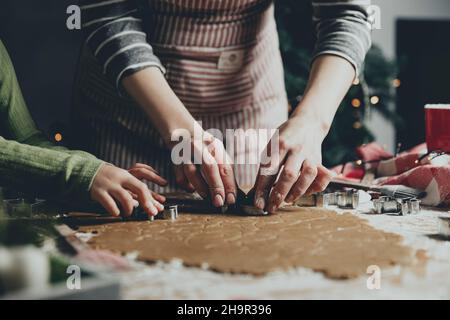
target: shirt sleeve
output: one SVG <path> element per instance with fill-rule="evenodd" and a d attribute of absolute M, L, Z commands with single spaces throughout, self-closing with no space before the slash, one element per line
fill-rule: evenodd
<path fill-rule="evenodd" d="M 368 10 L 371 4 L 371 0 L 312 0 L 313 10 L 313 20 L 317 37 L 317 41 L 314 53 L 314 59 L 321 55 L 330 54 L 339 56 L 349 61 L 354 67 L 358 75 L 366 55 L 371 46 L 371 25 Z"/>
<path fill-rule="evenodd" d="M 80 4 L 82 20 L 82 27 L 85 38 L 85 42 L 102 67 L 105 75 L 114 82 L 119 92 L 122 78 L 135 72 L 148 67 L 157 67 L 165 74 L 165 69 L 156 55 L 155 55 L 151 46 L 147 41 L 147 36 L 144 29 L 139 7 L 137 0 L 80 0 Z"/>
<path fill-rule="evenodd" d="M 0 185 L 16 190 L 47 198 L 69 199 L 74 200 L 76 199 L 86 201 L 89 199 L 89 192 L 94 177 L 103 163 L 99 160 L 86 161 L 86 159 L 79 156 L 68 153 L 23 144 L 0 137 Z"/>
<path fill-rule="evenodd" d="M 63 147 L 56 146 L 48 141 L 38 129 L 29 112 L 20 89 L 12 63 L 6 49 L 0 39 L 0 185 L 22 191 L 38 191 L 56 197 L 62 195 L 69 195 L 86 197 L 98 170 L 103 163 L 92 155 L 81 151 L 70 151 Z"/>

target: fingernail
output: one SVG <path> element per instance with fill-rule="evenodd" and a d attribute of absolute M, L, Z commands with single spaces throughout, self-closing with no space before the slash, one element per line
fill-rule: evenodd
<path fill-rule="evenodd" d="M 156 205 L 159 210 L 164 210 L 164 206 L 161 204 L 157 202 Z"/>
<path fill-rule="evenodd" d="M 255 204 L 257 208 L 263 210 L 265 206 L 265 203 L 264 198 L 261 197 L 257 199 Z"/>
<path fill-rule="evenodd" d="M 294 200 L 292 196 L 287 196 L 285 200 L 286 203 L 292 203 Z"/>
<path fill-rule="evenodd" d="M 235 195 L 232 193 L 228 193 L 227 196 L 226 200 L 228 205 L 234 204 L 236 201 Z"/>
<path fill-rule="evenodd" d="M 223 199 L 221 195 L 217 194 L 218 195 L 215 195 L 213 204 L 215 205 L 213 206 L 220 207 L 224 205 Z"/>
<path fill-rule="evenodd" d="M 135 200 L 133 200 L 133 202 L 134 208 L 140 207 L 139 206 L 139 202 Z"/>

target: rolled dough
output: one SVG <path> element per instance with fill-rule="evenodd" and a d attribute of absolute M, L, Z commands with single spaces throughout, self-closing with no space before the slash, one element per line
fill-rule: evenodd
<path fill-rule="evenodd" d="M 89 243 L 93 248 L 106 249 L 121 253 L 139 252 L 138 259 L 148 262 L 169 261 L 176 258 L 180 259 L 188 266 L 202 266 L 206 264 L 213 270 L 220 272 L 243 273 L 255 275 L 262 275 L 272 271 L 283 270 L 296 267 L 305 267 L 321 272 L 327 277 L 339 279 L 353 278 L 365 274 L 369 266 L 376 265 L 382 269 L 394 265 L 412 265 L 415 260 L 413 250 L 401 244 L 401 236 L 374 229 L 366 221 L 351 214 L 339 214 L 328 210 L 312 208 L 290 208 L 282 210 L 279 214 L 262 217 L 249 217 L 222 215 L 181 214 L 177 221 L 162 220 L 118 223 L 80 227 L 79 231 L 96 233 Z"/>

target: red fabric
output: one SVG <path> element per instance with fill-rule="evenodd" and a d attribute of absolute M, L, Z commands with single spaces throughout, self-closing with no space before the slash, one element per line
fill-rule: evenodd
<path fill-rule="evenodd" d="M 437 206 L 442 204 L 446 205 L 450 205 L 450 156 L 443 156 L 433 159 L 428 157 L 422 158 L 427 153 L 426 144 L 422 144 L 395 157 L 386 151 L 376 143 L 372 143 L 359 147 L 356 151 L 360 158 L 365 164 L 364 169 L 376 168 L 378 178 L 374 183 L 378 185 L 393 184 L 399 184 L 427 191 L 427 196 L 422 202 L 427 205 Z M 332 169 L 346 179 L 351 180 L 361 180 L 364 175 L 364 171 L 363 167 L 353 163 L 339 166 Z"/>
<path fill-rule="evenodd" d="M 361 146 L 356 149 L 356 153 L 360 159 L 366 162 L 369 161 L 377 160 L 382 159 L 388 159 L 393 157 L 393 154 L 392 154 L 388 152 L 382 147 L 376 143 L 369 143 L 371 144 L 366 144 Z"/>

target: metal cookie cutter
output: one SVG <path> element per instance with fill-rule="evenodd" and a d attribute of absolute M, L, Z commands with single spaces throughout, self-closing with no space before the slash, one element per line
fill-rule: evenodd
<path fill-rule="evenodd" d="M 448 237 L 450 237 L 450 218 L 446 217 L 440 217 L 438 221 L 439 227 L 439 234 Z"/>
<path fill-rule="evenodd" d="M 165 220 L 171 220 L 173 221 L 177 219 L 178 217 L 178 206 L 176 205 L 172 205 L 168 207 L 164 209 L 164 210 L 162 213 L 162 218 Z"/>
<path fill-rule="evenodd" d="M 236 205 L 238 210 L 237 212 L 240 212 L 245 215 L 252 216 L 264 216 L 268 215 L 268 211 L 262 210 L 254 206 L 253 202 L 254 202 L 255 193 L 254 189 L 251 189 L 247 194 L 244 192 L 239 188 L 238 187 L 237 201 Z"/>
<path fill-rule="evenodd" d="M 30 199 L 19 198 L 13 199 L 2 200 L 5 207 L 6 211 L 9 216 L 16 217 L 31 217 L 36 214 L 42 213 L 41 211 L 45 205 L 46 201 L 39 199 Z"/>
<path fill-rule="evenodd" d="M 333 192 L 331 193 L 326 193 L 322 195 L 323 201 L 324 206 L 328 205 L 331 206 L 335 206 L 338 204 L 337 201 L 337 192 Z"/>
<path fill-rule="evenodd" d="M 421 209 L 420 205 L 421 201 L 417 199 L 410 199 L 408 203 L 409 213 L 410 214 L 419 214 Z"/>
<path fill-rule="evenodd" d="M 334 193 L 316 193 L 309 195 L 303 196 L 298 199 L 294 202 L 294 205 L 302 207 L 324 207 L 330 205 L 337 205 L 336 194 Z"/>
<path fill-rule="evenodd" d="M 127 221 L 154 221 L 155 217 L 153 216 L 148 215 L 141 207 L 136 207 L 133 211 L 130 217 L 122 217 L 122 220 Z"/>
<path fill-rule="evenodd" d="M 336 192 L 335 197 L 336 195 L 337 204 L 339 208 L 347 208 L 356 209 L 359 205 L 359 194 L 358 190 L 354 189 L 350 189 L 345 191 L 340 192 Z"/>
<path fill-rule="evenodd" d="M 297 206 L 304 207 L 308 207 L 323 206 L 324 202 L 324 196 L 321 194 L 310 194 L 312 195 L 303 196 L 298 199 L 293 203 Z"/>
<path fill-rule="evenodd" d="M 359 194 L 358 190 L 354 189 L 350 189 L 345 191 L 328 193 L 318 193 L 302 197 L 297 200 L 294 204 L 298 206 L 305 207 L 313 207 L 338 206 L 341 208 L 347 208 L 356 209 L 359 205 Z"/>
<path fill-rule="evenodd" d="M 178 206 L 176 205 L 168 205 L 170 206 L 165 206 L 163 213 L 159 213 L 155 216 L 151 216 L 149 215 L 143 210 L 139 207 L 134 210 L 131 216 L 126 218 L 124 216 L 123 220 L 130 221 L 128 220 L 135 221 L 153 221 L 156 219 L 172 220 L 176 220 L 178 217 Z"/>

